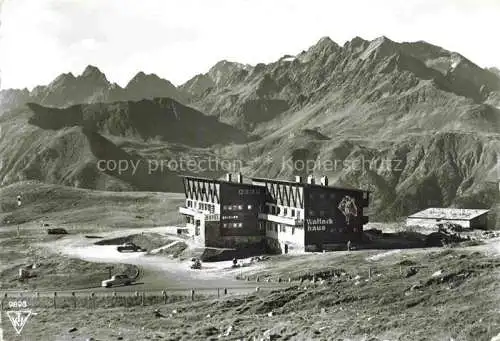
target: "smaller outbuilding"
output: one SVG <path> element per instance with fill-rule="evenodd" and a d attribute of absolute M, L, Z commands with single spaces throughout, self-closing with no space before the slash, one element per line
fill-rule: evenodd
<path fill-rule="evenodd" d="M 459 225 L 466 229 L 487 229 L 487 215 L 490 210 L 484 209 L 470 209 L 448 208 L 428 208 L 407 217 L 406 226 L 419 226 L 427 228 L 437 228 L 438 224 L 449 223 Z"/>

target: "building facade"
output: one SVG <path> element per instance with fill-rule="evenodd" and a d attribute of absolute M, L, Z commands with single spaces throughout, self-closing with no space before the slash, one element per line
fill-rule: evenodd
<path fill-rule="evenodd" d="M 179 209 L 180 213 L 185 216 L 187 230 L 199 243 L 207 247 L 241 248 L 252 246 L 263 245 L 269 250 L 284 253 L 295 251 L 317 251 L 344 248 L 348 241 L 356 242 L 361 239 L 364 225 L 369 221 L 363 213 L 363 208 L 368 207 L 369 192 L 360 190 L 334 187 L 328 186 L 328 179 L 324 176 L 317 185 L 311 175 L 305 183 L 299 176 L 293 181 L 287 181 L 258 178 L 252 178 L 250 183 L 244 183 L 240 173 L 234 182 L 229 174 L 225 181 L 192 177 L 183 177 L 186 199 L 185 206 Z"/>
<path fill-rule="evenodd" d="M 432 229 L 437 229 L 438 225 L 446 222 L 459 225 L 467 229 L 487 229 L 487 215 L 490 210 L 484 209 L 468 209 L 446 208 L 428 208 L 407 217 L 406 222 L 406 226 L 415 226 Z"/>

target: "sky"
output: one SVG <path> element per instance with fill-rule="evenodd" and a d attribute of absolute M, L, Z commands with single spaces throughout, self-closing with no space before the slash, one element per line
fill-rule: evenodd
<path fill-rule="evenodd" d="M 0 55 L 1 88 L 31 88 L 49 83 L 61 73 L 72 72 L 78 76 L 88 64 L 97 66 L 110 80 L 123 86 L 138 72 L 154 73 L 179 85 L 197 74 L 207 72 L 209 68 L 222 59 L 251 64 L 274 61 L 286 54 L 296 54 L 316 43 L 321 37 L 326 36 L 340 44 L 357 36 L 370 40 L 383 35 L 395 41 L 413 41 L 424 40 L 462 54 L 482 67 L 500 66 L 500 46 L 498 37 L 500 12 L 500 0 L 233 0 L 1 0 Z"/>

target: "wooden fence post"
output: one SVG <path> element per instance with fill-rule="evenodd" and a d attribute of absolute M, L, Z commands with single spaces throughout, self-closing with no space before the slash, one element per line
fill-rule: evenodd
<path fill-rule="evenodd" d="M 1 304 L 1 308 L 3 312 L 4 309 L 4 301 L 6 301 L 8 297 L 8 295 L 6 292 L 4 295 L 4 299 L 2 299 Z"/>
<path fill-rule="evenodd" d="M 141 305 L 144 306 L 145 304 L 145 292 L 143 292 L 141 298 Z"/>
<path fill-rule="evenodd" d="M 220 297 L 220 290 L 221 289 L 217 288 L 217 295 L 219 299 Z"/>
<path fill-rule="evenodd" d="M 53 305 L 55 310 L 57 307 L 56 299 L 57 297 L 57 292 L 54 292 L 53 301 Z"/>
<path fill-rule="evenodd" d="M 76 309 L 76 303 L 77 305 L 76 300 L 76 294 L 77 293 L 73 292 L 70 294 L 72 295 L 73 303 L 73 308 Z"/>
<path fill-rule="evenodd" d="M 371 267 L 369 267 L 368 272 L 368 277 L 370 280 L 372 275 L 372 271 Z"/>
<path fill-rule="evenodd" d="M 195 294 L 195 290 L 193 288 L 191 291 L 191 300 L 194 301 Z"/>
<path fill-rule="evenodd" d="M 162 293 L 164 300 L 164 304 L 167 304 L 167 294 L 165 290 L 163 290 Z"/>
<path fill-rule="evenodd" d="M 95 294 L 93 291 L 91 294 L 91 304 L 94 310 L 96 309 Z"/>
<path fill-rule="evenodd" d="M 225 289 L 224 287 L 224 295 L 227 295 L 227 291 L 228 292 L 226 287 Z"/>

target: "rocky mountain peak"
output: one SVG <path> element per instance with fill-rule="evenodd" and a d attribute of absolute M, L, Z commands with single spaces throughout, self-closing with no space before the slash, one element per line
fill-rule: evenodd
<path fill-rule="evenodd" d="M 384 36 L 381 36 L 371 41 L 366 49 L 361 56 L 362 59 L 365 59 L 371 56 L 387 57 L 396 53 L 399 52 L 398 45 L 397 43 Z"/>
<path fill-rule="evenodd" d="M 56 77 L 49 85 L 51 87 L 55 86 L 64 85 L 68 83 L 69 82 L 73 82 L 76 78 L 71 72 L 69 73 L 64 73 Z"/>
<path fill-rule="evenodd" d="M 161 78 L 155 74 L 147 74 L 142 71 L 140 71 L 130 80 L 126 87 L 127 89 L 135 84 L 138 84 L 144 82 L 166 83 L 171 84 L 170 82 Z"/>
<path fill-rule="evenodd" d="M 88 65 L 83 72 L 80 77 L 80 78 L 85 79 L 96 81 L 98 81 L 108 83 L 108 81 L 104 73 L 101 72 L 97 67 L 92 65 Z"/>
<path fill-rule="evenodd" d="M 346 42 L 343 47 L 345 51 L 347 51 L 352 54 L 356 54 L 359 53 L 364 50 L 369 43 L 368 41 L 358 36 L 357 36 L 352 39 L 351 40 Z"/>
<path fill-rule="evenodd" d="M 341 47 L 329 37 L 325 36 L 326 37 L 323 37 L 314 45 L 306 52 L 310 55 L 315 54 L 330 54 L 335 52 L 342 48 Z"/>

